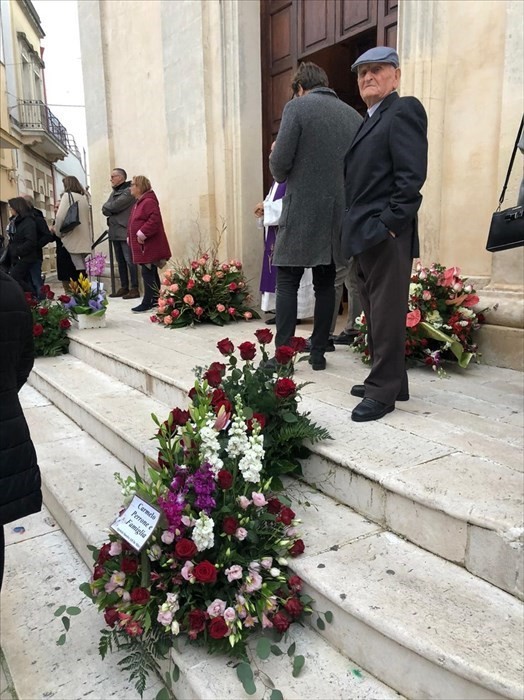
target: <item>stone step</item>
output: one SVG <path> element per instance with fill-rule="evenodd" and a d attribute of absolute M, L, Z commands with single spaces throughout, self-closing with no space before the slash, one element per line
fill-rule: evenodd
<path fill-rule="evenodd" d="M 460 565 L 519 598 L 524 598 L 523 442 L 521 396 L 522 374 L 496 368 L 475 366 L 444 381 L 423 370 L 410 372 L 412 399 L 379 422 L 355 425 L 349 415 L 357 400 L 348 393 L 362 367 L 348 350 L 340 347 L 329 355 L 328 372 L 312 372 L 306 362 L 297 363 L 297 380 L 316 380 L 304 388 L 303 406 L 330 431 L 335 440 L 313 446 L 312 456 L 304 463 L 304 478 L 327 494 L 422 547 Z M 170 407 L 187 403 L 187 392 L 194 382 L 193 366 L 207 364 L 217 358 L 216 341 L 227 334 L 223 328 L 203 328 L 166 331 L 141 318 L 133 318 L 114 328 L 76 332 L 71 335 L 71 355 L 108 375 L 138 392 Z M 245 326 L 228 328 L 227 332 L 237 343 L 246 336 Z M 135 451 L 132 464 L 140 464 L 140 457 Z M 144 399 L 135 393 L 137 405 L 144 405 Z"/>
<path fill-rule="evenodd" d="M 78 590 L 78 585 L 89 578 L 92 559 L 88 544 L 99 546 L 107 539 L 107 531 L 121 505 L 120 488 L 112 476 L 116 471 L 126 477 L 130 470 L 37 392 L 25 387 L 20 395 L 37 452 L 43 480 L 45 502 L 62 531 L 45 515 L 31 517 L 10 525 L 10 533 L 18 525 L 26 526 L 26 537 L 37 543 L 38 554 L 32 555 L 30 543 L 18 544 L 9 553 L 7 565 L 9 573 L 6 585 L 9 593 L 2 606 L 6 613 L 4 648 L 20 698 L 45 697 L 47 692 L 54 691 L 53 697 L 67 699 L 88 697 L 103 700 L 108 697 L 131 698 L 138 697 L 116 664 L 121 656 L 109 655 L 104 664 L 98 657 L 97 645 L 101 619 L 95 608 Z M 349 697 L 361 700 L 380 698 L 386 700 L 402 700 L 400 695 L 373 677 L 335 648 L 310 627 L 294 627 L 287 644 L 296 641 L 298 652 L 306 657 L 305 668 L 297 679 L 292 678 L 288 657 L 272 657 L 266 662 L 258 662 L 262 671 L 269 676 L 289 700 L 315 700 L 321 697 L 339 700 Z M 48 670 L 40 680 L 37 673 L 21 677 L 25 664 L 32 663 L 34 652 L 28 643 L 29 633 L 21 640 L 12 632 L 19 623 L 20 610 L 27 599 L 49 601 L 38 627 L 39 640 L 48 653 L 40 652 L 38 659 L 47 659 L 61 630 L 59 624 L 53 624 L 53 612 L 61 604 L 81 604 L 83 615 L 73 621 L 69 641 L 63 648 L 67 656 L 85 657 L 101 668 L 96 672 L 104 678 L 104 686 L 93 688 L 88 675 L 75 675 L 74 680 L 83 694 L 74 695 L 69 668 L 53 687 L 53 674 Z M 220 656 L 210 657 L 205 650 L 187 645 L 172 658 L 182 672 L 174 690 L 177 700 L 200 700 L 222 698 L 245 700 L 245 695 L 229 662 Z M 146 700 L 153 699 L 161 686 L 155 678 L 150 681 L 156 693 L 146 692 Z M 61 578 L 50 576 L 54 561 Z M 65 534 L 84 560 L 80 561 Z M 12 533 L 10 541 L 15 542 L 18 536 Z M 254 698 L 262 699 L 261 691 Z"/>
<path fill-rule="evenodd" d="M 333 610 L 334 622 L 321 633 L 333 646 L 373 676 L 407 697 L 476 700 L 491 698 L 521 698 L 523 692 L 520 648 L 523 630 L 523 606 L 515 598 L 469 573 L 465 570 L 417 547 L 301 482 L 295 482 L 289 489 L 303 523 L 301 527 L 307 547 L 305 554 L 290 563 L 305 582 L 320 611 Z M 105 538 L 104 532 L 120 506 L 119 488 L 112 476 L 116 466 L 114 458 L 90 436 L 81 431 L 34 390 L 24 388 L 22 401 L 34 437 L 45 482 L 46 498 L 55 517 L 88 560 L 87 543 L 100 544 Z M 202 697 L 213 697 L 211 687 Z M 303 697 L 326 697 L 316 694 Z M 339 697 L 358 697 L 346 694 Z"/>

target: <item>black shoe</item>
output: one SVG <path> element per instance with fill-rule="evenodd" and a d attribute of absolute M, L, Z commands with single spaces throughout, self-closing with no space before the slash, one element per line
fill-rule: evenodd
<path fill-rule="evenodd" d="M 334 352 L 336 348 L 335 349 L 334 343 L 332 338 L 329 338 L 328 341 L 327 345 L 325 349 L 325 352 Z M 306 345 L 304 351 L 305 352 L 311 352 L 311 338 L 306 339 Z"/>
<path fill-rule="evenodd" d="M 142 303 L 138 305 L 138 306 L 131 309 L 133 312 L 137 313 L 149 311 L 155 308 L 155 304 L 146 304 Z"/>
<path fill-rule="evenodd" d="M 354 385 L 351 390 L 350 394 L 357 397 L 364 398 L 365 394 L 365 385 Z M 409 393 L 402 393 L 397 396 L 397 401 L 408 401 L 410 397 L 409 398 Z"/>
<path fill-rule="evenodd" d="M 274 314 L 272 317 L 268 318 L 265 322 L 266 325 L 275 325 L 276 323 L 276 317 Z"/>
<path fill-rule="evenodd" d="M 333 337 L 333 343 L 336 345 L 352 345 L 354 340 L 357 336 L 359 332 L 356 330 L 351 330 L 347 332 L 344 331 L 338 335 Z"/>
<path fill-rule="evenodd" d="M 326 370 L 326 358 L 322 355 L 311 355 L 308 361 L 314 371 Z"/>
<path fill-rule="evenodd" d="M 396 407 L 394 405 L 388 406 L 376 400 L 368 398 L 364 398 L 353 410 L 351 416 L 352 420 L 358 422 L 363 422 L 376 420 L 381 418 L 388 413 L 393 411 Z"/>

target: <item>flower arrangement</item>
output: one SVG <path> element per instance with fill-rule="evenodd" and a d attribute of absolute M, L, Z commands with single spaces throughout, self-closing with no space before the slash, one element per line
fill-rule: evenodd
<path fill-rule="evenodd" d="M 259 318 L 258 314 L 249 306 L 250 296 L 247 282 L 242 269 L 242 263 L 237 260 L 221 263 L 212 253 L 200 252 L 195 259 L 174 265 L 164 271 L 158 302 L 158 309 L 150 320 L 173 328 L 207 322 L 223 325 L 234 320 Z"/>
<path fill-rule="evenodd" d="M 39 301 L 30 293 L 24 294 L 32 312 L 34 348 L 35 357 L 45 356 L 52 357 L 68 352 L 69 342 L 67 331 L 70 327 L 69 312 L 59 301 L 54 300 L 55 294 L 48 285 L 43 285 L 42 292 L 45 296 L 43 300 Z"/>
<path fill-rule="evenodd" d="M 134 550 L 126 540 L 114 532 L 100 549 L 93 548 L 94 564 L 92 580 L 80 586 L 103 613 L 107 628 L 102 631 L 99 647 L 102 657 L 114 647 L 131 652 L 120 664 L 135 679 L 138 692 L 143 693 L 148 671 L 158 670 L 158 660 L 183 637 L 189 642 L 240 659 L 235 671 L 247 694 L 256 692 L 249 641 L 257 633 L 256 653 L 261 659 L 283 654 L 278 643 L 291 625 L 312 614 L 312 599 L 302 593 L 302 580 L 290 570 L 289 560 L 301 554 L 305 548 L 291 501 L 283 491 L 279 476 L 297 469 L 296 456 L 305 454 L 300 448 L 303 438 L 313 442 L 329 437 L 327 432 L 297 410 L 300 388 L 290 377 L 302 339 L 293 339 L 294 347 L 281 348 L 275 373 L 252 362 L 259 351 L 254 343 L 244 341 L 236 349 L 227 337 L 216 345 L 228 364 L 217 362 L 198 370 L 188 409 L 175 407 L 163 423 L 153 416 L 157 427 L 158 459 L 151 463 L 147 480 L 136 473 L 125 480 L 117 476 L 127 504 L 136 496 L 160 512 L 160 521 L 141 552 Z M 295 676 L 299 673 L 305 661 L 292 644 L 287 650 Z M 273 339 L 270 330 L 256 331 L 263 361 L 268 359 L 265 345 Z M 330 611 L 318 614 L 317 625 L 321 628 L 334 617 Z M 289 438 L 296 451 L 284 450 L 285 458 L 278 457 Z M 266 688 L 274 687 L 263 673 L 260 677 Z M 67 610 L 63 605 L 56 613 L 57 617 Z M 57 643 L 66 641 L 64 632 Z"/>
<path fill-rule="evenodd" d="M 411 280 L 409 295 L 409 309 L 406 319 L 406 355 L 408 359 L 421 361 L 442 376 L 445 374 L 442 364 L 444 360 L 455 359 L 461 368 L 466 368 L 472 359 L 479 359 L 478 346 L 473 341 L 472 335 L 485 321 L 484 314 L 473 309 L 480 301 L 473 286 L 462 276 L 459 268 L 455 267 L 446 268 L 435 262 L 430 268 L 418 264 Z M 370 361 L 366 338 L 367 328 L 365 317 L 362 313 L 355 323 L 359 333 L 352 346 L 354 351 L 360 353 L 363 361 L 367 363 Z"/>
<path fill-rule="evenodd" d="M 71 311 L 73 318 L 77 318 L 80 315 L 91 315 L 97 317 L 102 316 L 105 314 L 108 303 L 105 290 L 101 289 L 99 280 L 95 283 L 81 273 L 77 281 L 69 280 L 69 295 L 62 295 L 60 298 L 65 307 Z"/>

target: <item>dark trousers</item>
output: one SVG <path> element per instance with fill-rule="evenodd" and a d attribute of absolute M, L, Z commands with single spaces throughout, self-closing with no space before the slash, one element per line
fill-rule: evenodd
<path fill-rule="evenodd" d="M 312 267 L 313 284 L 315 295 L 314 321 L 313 332 L 311 338 L 311 355 L 323 355 L 328 342 L 330 327 L 335 305 L 335 290 L 334 286 L 336 269 L 334 264 Z M 304 270 L 304 267 L 294 267 L 278 266 L 277 271 L 276 310 L 276 330 L 275 347 L 289 344 L 290 339 L 295 333 L 297 313 L 297 293 Z"/>
<path fill-rule="evenodd" d="M 41 300 L 46 296 L 41 294 L 42 282 L 42 260 L 38 260 L 38 261 L 31 263 L 29 269 L 29 274 L 32 286 L 34 287 L 36 296 Z"/>
<path fill-rule="evenodd" d="M 157 267 L 153 264 L 141 264 L 142 275 L 144 284 L 144 296 L 142 302 L 145 305 L 153 305 L 157 302 L 160 286 L 160 280 Z"/>
<path fill-rule="evenodd" d="M 34 295 L 34 290 L 30 275 L 30 263 L 19 260 L 12 265 L 10 272 L 11 277 L 19 283 L 24 292 L 28 292 Z"/>
<path fill-rule="evenodd" d="M 138 272 L 137 265 L 133 264 L 131 251 L 126 241 L 119 240 L 112 241 L 119 272 L 120 284 L 122 288 L 128 288 L 138 289 Z"/>
<path fill-rule="evenodd" d="M 371 361 L 371 370 L 364 382 L 365 388 L 365 396 L 389 405 L 393 405 L 399 393 L 408 393 L 408 382 L 405 361 L 406 318 L 412 263 L 412 240 L 409 234 L 394 238 L 390 236 L 384 241 L 364 252 L 356 257 L 356 269 L 360 296 L 368 328 L 368 343 Z"/>

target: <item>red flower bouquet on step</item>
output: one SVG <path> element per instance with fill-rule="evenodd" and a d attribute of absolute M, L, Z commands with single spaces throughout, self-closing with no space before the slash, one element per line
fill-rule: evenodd
<path fill-rule="evenodd" d="M 447 268 L 434 262 L 429 268 L 418 265 L 411 279 L 409 303 L 409 310 L 406 317 L 406 358 L 421 361 L 441 375 L 445 374 L 441 363 L 447 359 L 455 359 L 461 368 L 466 368 L 471 360 L 478 357 L 478 346 L 473 340 L 473 332 L 479 329 L 484 320 L 484 314 L 473 309 L 479 302 L 479 298 L 474 288 L 460 273 L 460 269 L 455 267 Z M 364 362 L 370 362 L 366 336 L 368 327 L 363 313 L 356 322 L 356 327 L 360 332 L 352 346 L 354 351 L 360 353 Z"/>
<path fill-rule="evenodd" d="M 156 420 L 158 455 L 146 478 L 136 474 L 120 481 L 126 504 L 137 496 L 160 513 L 160 520 L 142 550 L 136 552 L 125 539 L 115 533 L 94 555 L 93 579 L 81 587 L 103 613 L 107 628 L 102 633 L 99 650 L 103 656 L 114 646 L 131 652 L 121 664 L 137 680 L 136 688 L 143 693 L 147 672 L 159 668 L 156 659 L 175 647 L 181 635 L 191 643 L 238 658 L 237 674 L 247 693 L 256 692 L 248 641 L 257 634 L 256 653 L 263 659 L 282 650 L 266 635 L 269 630 L 279 639 L 292 624 L 312 614 L 311 599 L 302 593 L 302 580 L 292 572 L 292 559 L 305 551 L 296 514 L 281 482 L 282 475 L 299 469 L 299 459 L 308 453 L 303 440 L 318 441 L 329 435 L 298 410 L 300 388 L 291 377 L 296 350 L 289 348 L 274 371 L 264 368 L 267 344 L 272 338 L 271 332 L 265 329 L 256 332 L 258 343 L 244 342 L 237 347 L 226 337 L 216 345 L 224 360 L 199 369 L 188 408 L 174 408 L 165 421 Z M 305 660 L 291 646 L 287 651 L 293 660 L 293 673 L 298 674 Z M 323 617 L 329 622 L 333 615 L 328 611 Z"/>
<path fill-rule="evenodd" d="M 69 344 L 68 330 L 71 326 L 69 311 L 62 306 L 61 299 L 55 301 L 54 294 L 48 285 L 44 285 L 41 290 L 45 296 L 44 300 L 39 301 L 29 293 L 24 293 L 32 312 L 33 325 L 34 353 L 36 357 L 53 357 L 68 352 Z"/>

